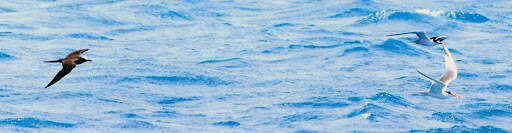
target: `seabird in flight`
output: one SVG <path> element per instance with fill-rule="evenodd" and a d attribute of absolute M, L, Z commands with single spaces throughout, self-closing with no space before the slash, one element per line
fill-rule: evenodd
<path fill-rule="evenodd" d="M 442 36 L 430 37 L 430 38 L 424 33 L 426 32 L 405 32 L 407 33 L 402 33 L 387 35 L 388 36 L 392 36 L 408 34 L 415 34 L 417 35 L 419 39 L 415 41 L 413 41 L 417 44 L 423 45 L 426 46 L 433 46 L 441 44 L 443 44 L 442 41 L 448 38 L 446 36 Z"/>
<path fill-rule="evenodd" d="M 442 77 L 438 80 L 435 79 L 430 77 L 423 73 L 417 70 L 418 73 L 427 78 L 431 81 L 431 84 L 430 89 L 424 92 L 420 92 L 420 93 L 440 98 L 448 98 L 452 96 L 457 97 L 461 97 L 461 95 L 448 91 L 447 92 L 447 88 L 448 84 L 457 78 L 457 68 L 455 63 L 450 52 L 445 44 L 442 44 L 444 50 L 445 56 L 445 67 L 446 71 Z"/>
<path fill-rule="evenodd" d="M 57 82 L 66 75 L 71 72 L 74 67 L 85 62 L 90 61 L 92 61 L 86 58 L 81 56 L 81 54 L 89 50 L 87 49 L 82 49 L 73 52 L 69 54 L 63 59 L 56 60 L 52 61 L 44 61 L 47 63 L 62 63 L 63 68 L 58 72 L 58 73 L 45 88 L 46 88 L 52 85 Z"/>

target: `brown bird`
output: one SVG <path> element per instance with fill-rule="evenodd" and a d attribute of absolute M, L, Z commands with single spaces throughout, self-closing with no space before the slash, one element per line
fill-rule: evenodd
<path fill-rule="evenodd" d="M 62 68 L 58 73 L 45 88 L 46 88 L 52 85 L 57 82 L 66 75 L 71 72 L 74 67 L 85 62 L 90 61 L 91 61 L 84 57 L 81 57 L 80 54 L 85 52 L 89 50 L 87 49 L 82 49 L 73 52 L 69 54 L 63 59 L 56 60 L 52 61 L 44 61 L 47 63 L 62 63 L 63 68 Z"/>

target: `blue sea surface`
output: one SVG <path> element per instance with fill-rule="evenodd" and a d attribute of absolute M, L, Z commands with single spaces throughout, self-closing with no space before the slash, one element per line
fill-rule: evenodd
<path fill-rule="evenodd" d="M 304 133 L 347 132 L 512 132 L 512 0 L 481 1 L 461 0 L 414 1 L 408 0 L 150 0 L 1 0 L 0 8 L 0 132 L 288 132 Z M 424 31 L 430 36 L 448 35 L 446 43 L 453 55 L 459 71 L 458 78 L 448 86 L 450 91 L 460 94 L 461 98 L 439 99 L 417 94 L 429 87 L 430 82 L 415 72 L 419 70 L 433 77 L 440 77 L 444 72 L 444 56 L 440 46 L 428 47 L 415 44 L 416 35 L 387 36 L 385 35 L 412 31 Z M 49 88 L 43 88 L 63 66 L 42 61 L 61 59 L 71 51 L 89 48 L 83 55 L 92 60 L 76 67 L 71 73 Z"/>

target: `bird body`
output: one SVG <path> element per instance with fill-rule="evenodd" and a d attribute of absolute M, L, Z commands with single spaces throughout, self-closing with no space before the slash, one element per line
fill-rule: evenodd
<path fill-rule="evenodd" d="M 81 54 L 89 50 L 87 49 L 82 49 L 73 52 L 69 54 L 63 59 L 56 60 L 50 61 L 44 61 L 47 63 L 61 63 L 63 68 L 57 73 L 57 74 L 50 82 L 45 88 L 47 88 L 57 82 L 72 71 L 72 69 L 78 65 L 88 61 L 92 61 L 86 58 L 81 56 Z"/>

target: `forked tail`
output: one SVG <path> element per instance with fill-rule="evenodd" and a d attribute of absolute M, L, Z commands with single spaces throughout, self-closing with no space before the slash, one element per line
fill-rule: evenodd
<path fill-rule="evenodd" d="M 58 63 L 62 62 L 62 59 L 58 59 L 60 60 L 47 61 L 43 61 L 46 63 Z"/>

